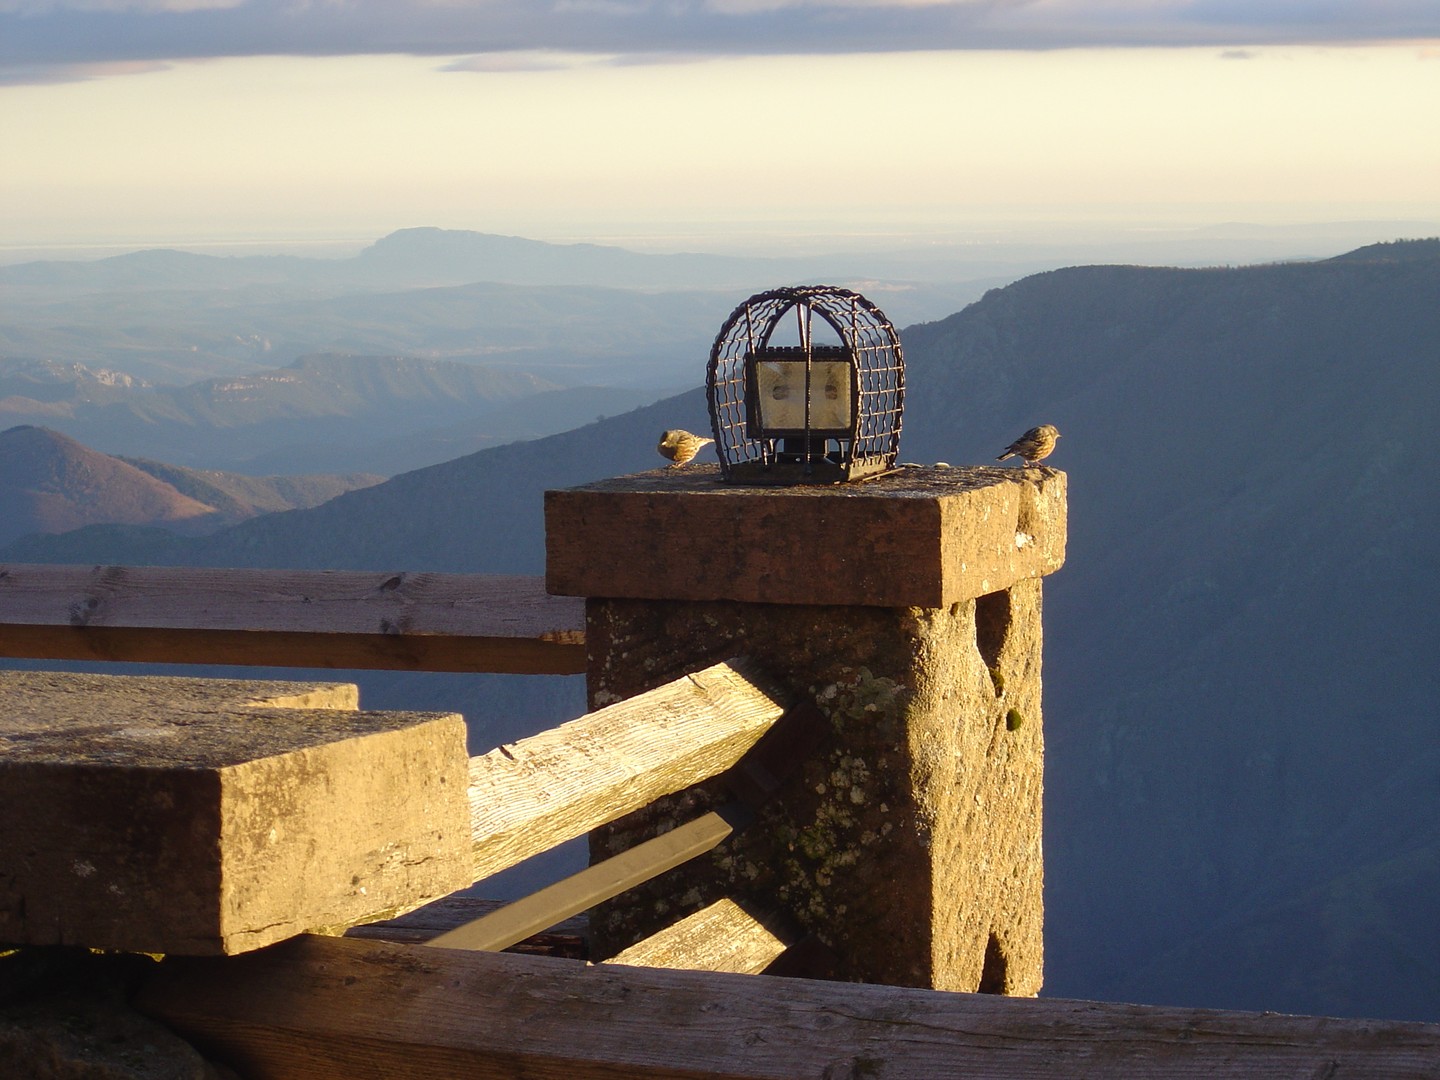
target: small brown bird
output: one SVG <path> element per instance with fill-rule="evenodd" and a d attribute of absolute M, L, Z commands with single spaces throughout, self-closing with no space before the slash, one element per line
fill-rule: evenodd
<path fill-rule="evenodd" d="M 670 429 L 663 432 L 657 446 L 657 451 L 672 462 L 671 468 L 683 466 L 692 461 L 704 446 L 713 442 L 711 438 L 703 438 L 683 429 Z"/>
<path fill-rule="evenodd" d="M 996 459 L 1002 461 L 1012 456 L 1020 456 L 1026 466 L 1034 465 L 1053 452 L 1060 434 L 1054 425 L 1044 424 L 1030 429 L 1007 447 Z"/>

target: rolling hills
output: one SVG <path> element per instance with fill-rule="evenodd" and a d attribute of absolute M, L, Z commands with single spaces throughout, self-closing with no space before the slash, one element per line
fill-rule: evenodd
<path fill-rule="evenodd" d="M 549 433 L 653 400 L 654 393 L 611 387 L 572 387 L 509 368 L 406 356 L 308 355 L 287 366 L 173 386 L 146 383 L 82 365 L 0 360 L 0 426 L 41 424 L 107 453 L 168 461 L 186 467 L 266 474 L 363 471 L 390 474 L 448 459 L 469 450 Z"/>

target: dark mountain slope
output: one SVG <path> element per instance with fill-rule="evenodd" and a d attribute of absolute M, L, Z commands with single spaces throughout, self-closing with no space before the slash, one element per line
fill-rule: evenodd
<path fill-rule="evenodd" d="M 1059 994 L 1330 1012 L 1440 1017 L 1440 903 L 1414 867 L 1440 858 L 1433 822 L 1440 813 L 1440 591 L 1440 453 L 1427 432 L 1440 402 L 1440 260 L 1353 260 L 1208 272 L 1087 267 L 1030 277 L 949 319 L 905 332 L 913 395 L 905 453 L 979 459 L 1031 423 L 1051 420 L 1066 434 L 1052 460 L 1070 475 L 1070 560 L 1047 590 L 1049 989 Z"/>
<path fill-rule="evenodd" d="M 1400 240 L 1371 244 L 1334 257 L 1330 261 L 1354 262 L 1359 261 L 1373 262 L 1378 261 L 1426 261 L 1440 258 L 1440 237 L 1410 240 Z"/>
<path fill-rule="evenodd" d="M 375 488 L 352 492 L 316 509 L 262 517 L 196 546 L 187 559 L 205 564 L 353 568 L 405 566 L 439 571 L 544 572 L 542 490 L 570 486 L 663 463 L 653 448 L 660 432 L 668 426 L 704 427 L 704 393 L 696 391 L 549 438 L 503 446 L 405 474 Z"/>
<path fill-rule="evenodd" d="M 1067 567 L 1047 581 L 1047 992 L 1071 996 L 1440 1020 L 1440 895 L 1434 887 L 1440 795 L 1440 454 L 1429 434 L 1440 400 L 1440 259 L 1357 259 L 1207 272 L 1095 266 L 1038 275 L 992 293 L 954 317 L 904 331 L 910 389 L 903 458 L 985 463 L 1026 426 L 1049 420 L 1065 434 L 1051 462 L 1070 474 L 1071 534 Z M 658 465 L 652 443 L 664 426 L 705 427 L 699 391 L 549 439 L 491 450 L 401 476 L 313 509 L 259 518 L 213 537 L 176 542 L 175 558 L 199 563 L 538 572 L 543 563 L 541 490 Z M 140 561 L 143 548 L 114 546 L 114 561 Z"/>

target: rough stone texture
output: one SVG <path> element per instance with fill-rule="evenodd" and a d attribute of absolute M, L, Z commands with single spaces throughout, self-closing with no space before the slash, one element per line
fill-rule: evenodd
<path fill-rule="evenodd" d="M 907 468 L 857 484 L 795 487 L 754 487 L 720 483 L 718 465 L 656 470 L 546 494 L 547 586 L 552 593 L 591 597 L 824 605 L 940 608 L 1055 571 L 1064 561 L 1066 535 L 1066 477 L 1052 468 L 937 467 Z"/>
<path fill-rule="evenodd" d="M 704 469 L 660 471 L 546 495 L 551 590 L 587 594 L 588 686 L 592 708 L 607 705 L 733 655 L 751 656 L 800 698 L 811 697 L 831 721 L 833 737 L 766 807 L 758 823 L 706 856 L 599 909 L 592 921 L 596 958 L 603 958 L 726 895 L 763 909 L 776 903 L 838 954 L 842 976 L 873 982 L 1034 995 L 1042 982 L 1042 854 L 1041 577 L 1062 565 L 1065 545 L 1065 477 L 1052 469 L 912 468 L 860 484 L 781 489 L 726 486 Z M 714 781 L 638 812 L 591 834 L 592 859 L 603 858 L 727 798 Z"/>
<path fill-rule="evenodd" d="M 471 861 L 464 723 L 457 714 L 357 712 L 355 688 L 350 685 L 0 672 L 0 882 L 0 943 L 67 944 L 158 953 L 226 954 L 256 948 L 309 929 L 345 925 L 373 915 L 417 906 L 469 884 Z"/>
<path fill-rule="evenodd" d="M 45 1002 L 12 1011 L 0 1011 L 0 1074 L 11 1080 L 221 1080 L 235 1075 L 206 1062 L 195 1049 L 168 1030 L 117 1003 L 80 997 Z"/>
<path fill-rule="evenodd" d="M 834 738 L 771 803 L 758 823 L 716 851 L 600 909 L 592 920 L 596 958 L 606 956 L 727 894 L 762 907 L 779 900 L 797 921 L 832 947 L 841 959 L 843 976 L 872 982 L 1025 995 L 1037 994 L 1042 981 L 1042 858 L 1041 588 L 1039 580 L 1023 580 L 1005 590 L 931 609 L 591 599 L 586 605 L 591 707 L 622 699 L 727 656 L 752 655 L 799 694 L 811 696 L 832 722 Z M 724 799 L 713 783 L 639 812 L 591 835 L 592 859 L 602 858 Z"/>
<path fill-rule="evenodd" d="M 10 1080 L 238 1080 L 233 1072 L 208 1061 L 165 1026 L 134 1011 L 125 1001 L 131 984 L 154 962 L 146 958 L 111 954 L 103 957 L 80 949 L 29 949 L 0 955 L 0 1076 Z"/>

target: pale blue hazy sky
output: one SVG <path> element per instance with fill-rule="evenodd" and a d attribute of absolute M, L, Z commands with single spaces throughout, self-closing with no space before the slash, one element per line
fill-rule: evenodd
<path fill-rule="evenodd" d="M 554 238 L 775 229 L 886 229 L 1023 220 L 1303 222 L 1346 219 L 1440 220 L 1440 4 L 1432 0 L 974 0 L 959 2 L 756 0 L 502 2 L 498 0 L 0 0 L 0 247 L 254 237 L 373 237 L 402 226 L 435 225 Z"/>

